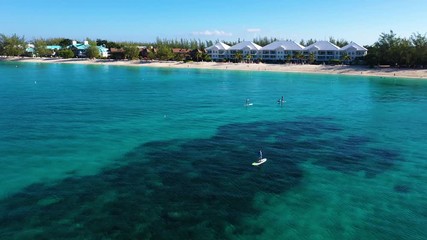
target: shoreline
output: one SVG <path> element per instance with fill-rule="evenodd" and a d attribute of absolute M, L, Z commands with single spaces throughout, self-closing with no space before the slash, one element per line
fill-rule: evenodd
<path fill-rule="evenodd" d="M 82 58 L 83 59 L 74 58 L 70 59 L 48 58 L 14 57 L 0 57 L 0 61 L 15 62 L 49 63 L 64 64 L 76 64 L 99 65 L 124 66 L 150 67 L 167 68 L 183 68 L 202 69 L 225 70 L 254 71 L 281 72 L 323 74 L 348 75 L 359 76 L 389 77 L 394 78 L 406 78 L 427 79 L 427 69 L 408 69 L 386 68 L 370 68 L 365 66 L 331 65 L 290 64 L 240 63 L 199 62 L 183 62 L 169 61 L 165 62 L 159 61 L 125 60 L 98 59 L 94 60 Z"/>

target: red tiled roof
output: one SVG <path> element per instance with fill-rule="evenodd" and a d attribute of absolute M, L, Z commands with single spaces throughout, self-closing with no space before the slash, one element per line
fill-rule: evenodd
<path fill-rule="evenodd" d="M 187 54 L 191 52 L 191 50 L 178 48 L 174 48 L 172 49 L 173 53 L 180 53 Z"/>
<path fill-rule="evenodd" d="M 118 48 L 110 48 L 110 52 L 113 53 L 123 53 L 126 51 L 124 49 Z"/>

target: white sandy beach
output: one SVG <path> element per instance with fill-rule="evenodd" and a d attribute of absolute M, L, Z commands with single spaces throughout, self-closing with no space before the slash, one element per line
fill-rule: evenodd
<path fill-rule="evenodd" d="M 370 68 L 362 66 L 354 66 L 338 65 L 334 66 L 326 65 L 294 64 L 266 64 L 262 63 L 258 64 L 252 63 L 227 63 L 205 62 L 188 62 L 188 63 L 169 61 L 148 61 L 134 60 L 136 61 L 121 60 L 117 61 L 113 60 L 100 60 L 80 59 L 36 58 L 31 58 L 11 57 L 7 58 L 3 57 L 0 61 L 25 62 L 47 63 L 80 64 L 95 64 L 104 65 L 127 66 L 152 67 L 181 68 L 211 69 L 226 70 L 259 71 L 284 72 L 314 73 L 319 74 L 332 74 L 355 75 L 360 75 L 386 77 L 415 78 L 427 79 L 427 69 L 409 69 L 387 68 Z"/>

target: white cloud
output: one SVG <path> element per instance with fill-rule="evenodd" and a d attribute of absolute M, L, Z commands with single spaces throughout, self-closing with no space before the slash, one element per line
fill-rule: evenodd
<path fill-rule="evenodd" d="M 247 32 L 252 33 L 259 32 L 262 30 L 258 28 L 250 28 L 246 30 Z"/>
<path fill-rule="evenodd" d="M 198 32 L 193 32 L 193 35 L 211 36 L 232 36 L 232 33 L 228 33 L 224 31 L 216 30 L 211 31 L 209 30 L 204 30 L 206 31 Z"/>

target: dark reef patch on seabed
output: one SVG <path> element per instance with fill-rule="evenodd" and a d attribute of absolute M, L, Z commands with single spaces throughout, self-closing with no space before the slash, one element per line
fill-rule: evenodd
<path fill-rule="evenodd" d="M 372 177 L 390 167 L 398 156 L 396 152 L 389 150 L 370 148 L 367 143 L 374 140 L 361 136 L 339 137 L 343 129 L 330 118 L 305 118 L 297 121 L 260 122 L 240 124 L 231 124 L 220 127 L 216 135 L 208 139 L 179 140 L 151 142 L 140 146 L 116 160 L 119 164 L 113 168 L 103 170 L 98 175 L 79 177 L 69 177 L 53 185 L 33 184 L 19 193 L 0 201 L 0 238 L 5 239 L 17 238 L 24 239 L 101 239 L 105 238 L 120 239 L 227 239 L 234 235 L 257 235 L 263 232 L 263 226 L 243 226 L 242 219 L 257 215 L 259 210 L 252 205 L 256 193 L 280 194 L 299 184 L 303 174 L 297 163 L 315 158 L 315 163 L 336 171 L 347 173 L 362 171 Z M 259 148 L 262 148 L 269 162 L 258 169 L 250 165 L 256 159 Z"/>
<path fill-rule="evenodd" d="M 399 185 L 395 185 L 393 189 L 394 189 L 395 192 L 402 193 L 407 193 L 411 192 L 411 190 L 410 186 L 406 185 L 398 184 Z"/>

